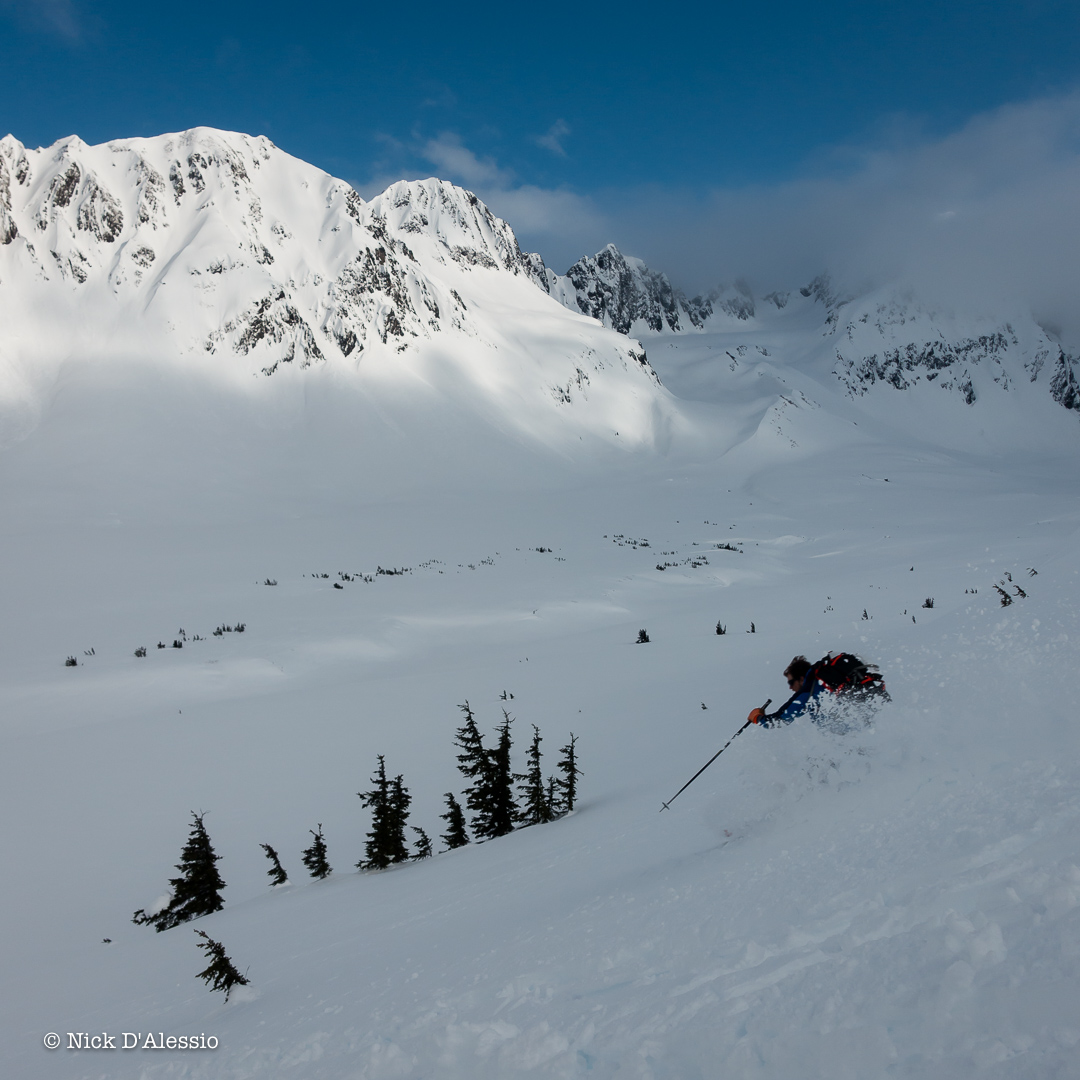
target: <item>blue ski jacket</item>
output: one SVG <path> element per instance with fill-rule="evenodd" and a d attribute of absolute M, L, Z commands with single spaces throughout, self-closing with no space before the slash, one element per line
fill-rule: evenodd
<path fill-rule="evenodd" d="M 790 723 L 802 715 L 816 711 L 819 697 L 823 689 L 822 683 L 810 671 L 798 691 L 776 712 L 765 716 L 760 723 L 762 727 L 771 727 Z"/>

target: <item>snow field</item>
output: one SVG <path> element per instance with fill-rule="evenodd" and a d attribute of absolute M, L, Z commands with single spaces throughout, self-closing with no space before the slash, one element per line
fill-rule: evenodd
<path fill-rule="evenodd" d="M 57 396 L 46 421 L 0 460 L 5 502 L 4 649 L 3 863 L 14 868 L 2 936 L 11 1005 L 6 1071 L 19 1076 L 621 1077 L 1076 1076 L 1079 871 L 1077 733 L 1062 675 L 1076 665 L 1075 490 L 1070 468 L 1050 460 L 951 457 L 921 441 L 835 440 L 836 453 L 778 452 L 767 423 L 734 453 L 710 462 L 693 452 L 580 461 L 515 447 L 449 416 L 450 449 L 433 455 L 410 431 L 400 462 L 349 421 L 353 400 L 311 397 L 292 428 L 225 394 L 160 397 L 121 376 L 109 390 Z M 585 771 L 581 810 L 558 822 L 381 874 L 354 874 L 367 822 L 357 797 L 382 752 L 414 794 L 412 822 L 437 835 L 443 790 L 461 791 L 450 741 L 467 697 L 486 731 L 500 719 L 501 691 L 512 692 L 518 762 L 537 722 L 548 766 L 572 729 Z M 768 695 L 781 701 L 780 671 L 796 651 L 815 658 L 831 648 L 857 651 L 881 664 L 894 699 L 869 729 L 837 737 L 808 724 L 746 733 L 664 814 L 657 810 Z M 253 980 L 226 1005 L 193 978 L 202 958 L 186 925 L 158 935 L 127 920 L 163 892 L 194 810 L 204 811 L 227 885 L 225 911 L 199 922 Z M 195 1054 L 43 1051 L 44 1031 L 150 1031 L 215 1033 L 221 1048 Z M 298 857 L 322 821 L 334 875 L 308 884 Z M 260 841 L 276 846 L 294 884 L 270 891 Z M 1002 610 L 992 586 L 1008 571 L 1029 596 Z M 379 565 L 413 572 L 331 588 L 338 571 L 372 573 Z M 163 651 L 180 626 L 207 639 Z M 243 620 L 247 632 L 213 637 L 217 624 Z M 427 455 L 437 470 L 425 490 L 416 470 Z"/>

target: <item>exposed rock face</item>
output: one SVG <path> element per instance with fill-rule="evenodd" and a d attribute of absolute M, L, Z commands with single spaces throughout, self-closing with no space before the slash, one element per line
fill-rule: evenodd
<path fill-rule="evenodd" d="M 567 271 L 566 277 L 578 310 L 623 334 L 629 334 L 634 324 L 641 323 L 657 333 L 665 328 L 680 330 L 679 307 L 676 296 L 666 276 L 649 270 L 641 260 L 624 257 L 614 245 L 609 245 L 595 256 L 582 258 Z"/>
<path fill-rule="evenodd" d="M 610 243 L 599 253 L 579 260 L 561 278 L 548 271 L 546 289 L 568 307 L 594 318 L 618 332 L 629 335 L 644 332 L 682 332 L 701 328 L 715 315 L 743 320 L 752 318 L 755 310 L 753 297 L 745 283 L 715 288 L 708 295 L 689 298 L 673 287 L 664 273 L 651 270 L 639 259 L 624 255 Z M 534 278 L 545 288 L 542 275 L 534 273 Z"/>
<path fill-rule="evenodd" d="M 1066 408 L 1075 409 L 1080 403 L 1074 371 L 1076 362 L 1030 318 L 1014 325 L 937 310 L 912 298 L 886 290 L 872 297 L 838 299 L 826 279 L 819 279 L 801 292 L 812 297 L 826 312 L 824 333 L 835 340 L 835 374 L 853 396 L 863 396 L 878 382 L 897 390 L 907 390 L 923 382 L 960 395 L 966 405 L 974 405 L 983 393 L 1012 390 L 1019 379 L 1037 383 L 1049 357 L 1055 356 L 1048 387 L 1051 397 Z"/>
<path fill-rule="evenodd" d="M 1065 353 L 1059 345 L 1050 384 L 1051 397 L 1066 409 L 1080 410 L 1080 388 L 1076 374 L 1078 358 Z"/>

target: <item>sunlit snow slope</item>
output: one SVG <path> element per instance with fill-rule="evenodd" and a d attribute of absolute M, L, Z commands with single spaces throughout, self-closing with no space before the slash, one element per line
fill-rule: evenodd
<path fill-rule="evenodd" d="M 31 179 L 12 201 L 16 236 L 0 253 L 7 424 L 0 460 L 0 862 L 4 867 L 2 1075 L 24 1078 L 602 1078 L 1075 1077 L 1080 1046 L 1080 742 L 1070 682 L 1079 657 L 1077 416 L 1003 360 L 1007 391 L 989 360 L 973 365 L 974 404 L 956 387 L 843 382 L 821 300 L 810 294 L 753 317 L 644 341 L 663 386 L 634 357 L 637 345 L 545 296 L 498 224 L 461 225 L 469 197 L 434 181 L 394 188 L 349 216 L 347 189 L 253 139 L 201 133 L 107 147 L 25 152 Z M 380 873 L 356 873 L 370 819 L 358 799 L 382 754 L 413 792 L 412 823 L 438 836 L 446 791 L 462 792 L 451 740 L 467 698 L 486 734 L 510 710 L 518 769 L 536 723 L 548 769 L 573 731 L 584 772 L 579 810 L 555 822 Z M 838 735 L 802 721 L 782 730 L 750 729 L 662 815 L 658 810 L 768 696 L 780 702 L 788 660 L 851 650 L 882 666 L 892 699 L 870 726 Z M 431 295 L 441 324 L 381 342 L 377 312 L 346 357 L 325 292 L 365 250 L 392 252 L 375 227 L 413 254 L 393 248 L 415 314 Z M 165 891 L 195 811 L 204 813 L 226 883 L 224 911 L 160 934 L 129 921 Z M 224 158 L 198 169 L 230 214 L 197 210 L 186 156 L 213 139 L 280 178 L 259 195 L 270 265 L 235 244 L 235 268 L 209 271 L 251 198 Z M 35 210 L 73 161 L 121 206 L 123 230 L 90 241 L 71 197 L 36 234 Z M 200 983 L 196 926 L 221 942 L 252 984 L 227 1003 Z M 292 290 L 275 317 L 294 334 L 237 353 L 242 315 L 274 286 Z M 162 183 L 156 233 L 123 183 L 103 180 L 143 157 Z M 119 1049 L 124 1033 L 215 1036 L 216 1050 Z M 309 881 L 299 855 L 321 823 L 334 874 Z M 156 253 L 138 283 L 119 246 L 135 235 Z M 262 842 L 276 847 L 293 883 L 269 889 Z M 75 1032 L 115 1037 L 118 1049 L 67 1050 Z M 304 367 L 292 305 L 324 356 Z M 560 402 L 549 387 L 580 367 L 590 378 Z M 87 256 L 86 281 L 62 275 L 49 245 L 65 259 Z M 361 303 L 403 314 L 378 288 Z M 183 159 L 183 194 L 170 185 L 171 158 Z M 6 140 L 3 160 L 16 179 L 19 149 Z M 471 244 L 497 265 L 452 256 Z M 103 221 L 100 195 L 85 220 Z"/>

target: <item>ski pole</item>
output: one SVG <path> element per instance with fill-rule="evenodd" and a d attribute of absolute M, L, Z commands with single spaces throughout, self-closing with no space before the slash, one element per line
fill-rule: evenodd
<path fill-rule="evenodd" d="M 734 734 L 717 753 L 682 786 L 671 799 L 666 802 L 662 803 L 661 812 L 665 809 L 688 787 L 730 746 L 731 742 L 753 722 L 748 719 Z M 762 711 L 766 710 L 771 703 L 771 697 L 761 706 Z"/>

